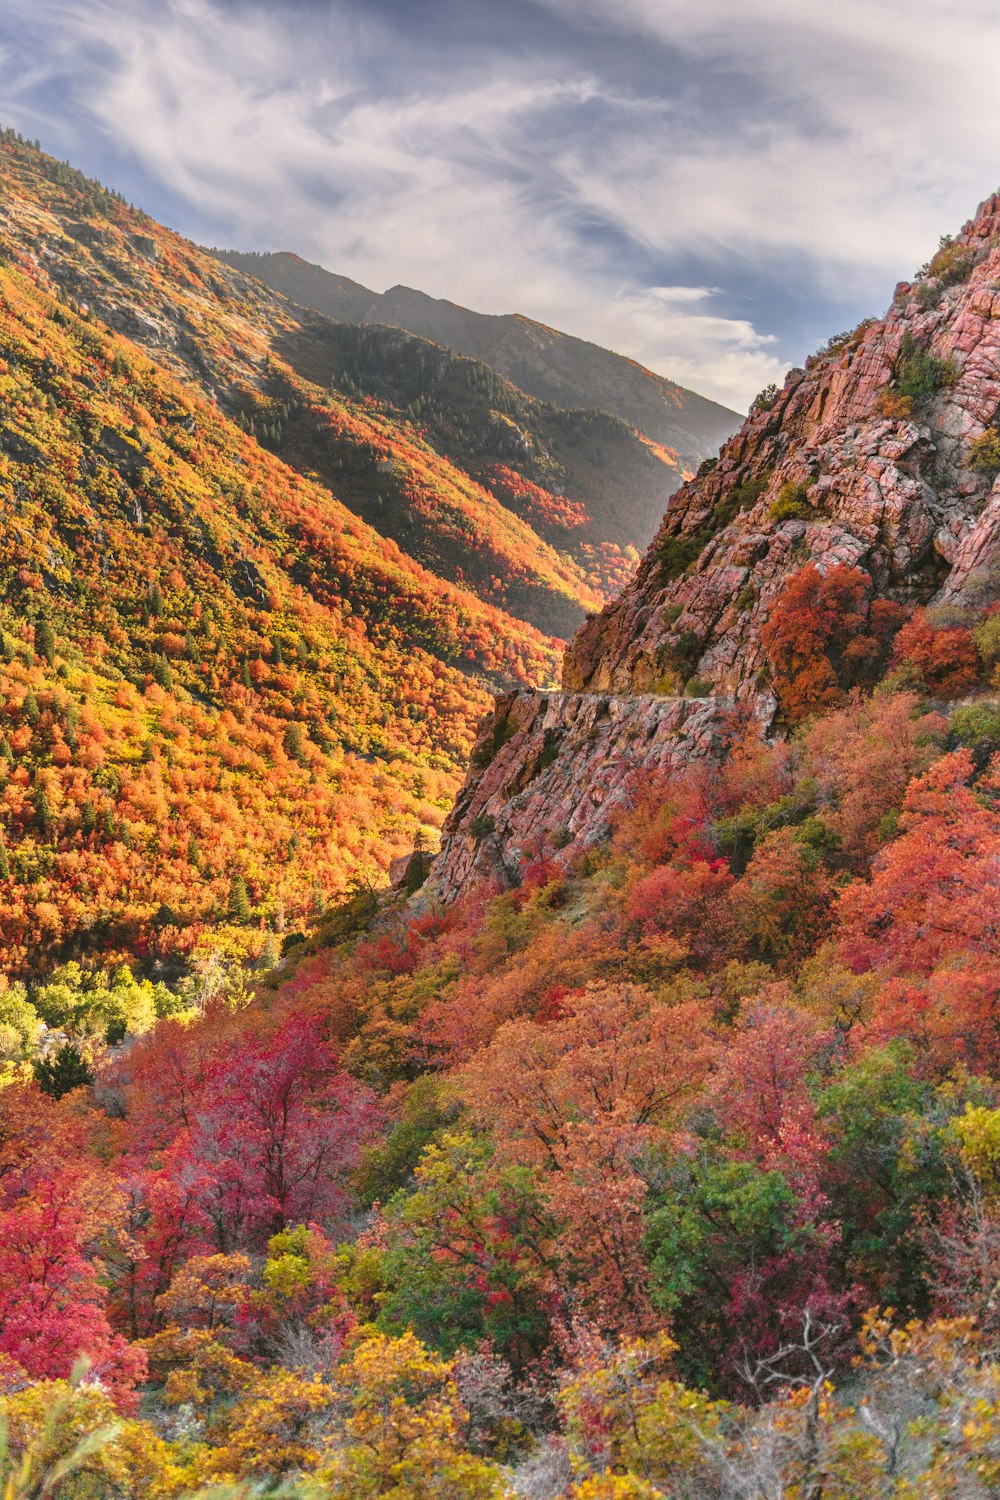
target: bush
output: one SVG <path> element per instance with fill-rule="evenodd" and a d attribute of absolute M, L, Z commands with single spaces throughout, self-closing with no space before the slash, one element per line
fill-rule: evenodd
<path fill-rule="evenodd" d="M 809 484 L 799 483 L 789 480 L 782 486 L 778 496 L 771 506 L 768 513 L 772 520 L 779 523 L 789 520 L 810 518 L 814 513 L 807 499 Z"/>
<path fill-rule="evenodd" d="M 985 703 L 968 705 L 958 708 L 952 716 L 950 722 L 951 732 L 958 743 L 972 750 L 976 759 L 977 767 L 981 769 L 1000 748 L 1000 705 Z"/>
<path fill-rule="evenodd" d="M 959 625 L 936 629 L 924 610 L 917 610 L 899 632 L 895 642 L 894 663 L 910 669 L 928 691 L 946 698 L 958 698 L 974 687 L 980 675 L 979 657 L 970 631 Z"/>
<path fill-rule="evenodd" d="M 989 427 L 979 436 L 971 441 L 965 461 L 965 467 L 991 478 L 1000 472 L 1000 434 L 995 427 Z"/>
<path fill-rule="evenodd" d="M 776 383 L 770 383 L 754 398 L 750 409 L 752 413 L 758 413 L 768 410 L 776 401 L 780 393 L 780 389 Z"/>
<path fill-rule="evenodd" d="M 945 238 L 927 267 L 928 275 L 937 278 L 944 287 L 961 283 L 968 280 L 976 263 L 976 253 L 970 247 L 953 242 Z"/>
<path fill-rule="evenodd" d="M 752 507 L 766 489 L 771 478 L 769 471 L 742 482 L 720 496 L 703 523 L 695 530 L 684 535 L 666 536 L 656 547 L 661 570 L 665 579 L 671 580 L 681 575 L 696 561 L 713 537 L 730 525 L 739 513 Z"/>
<path fill-rule="evenodd" d="M 906 331 L 895 366 L 895 388 L 900 397 L 907 399 L 917 408 L 929 401 L 940 390 L 954 384 L 957 374 L 954 364 L 949 359 L 940 359 L 918 344 L 911 332 Z"/>
<path fill-rule="evenodd" d="M 684 696 L 691 698 L 702 698 L 710 696 L 712 692 L 712 686 L 710 682 L 697 676 L 693 676 L 684 684 Z"/>

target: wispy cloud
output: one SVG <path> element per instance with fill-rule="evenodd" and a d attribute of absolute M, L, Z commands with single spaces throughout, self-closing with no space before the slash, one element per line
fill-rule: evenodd
<path fill-rule="evenodd" d="M 844 0 L 835 8 L 807 0 L 540 0 L 424 0 L 327 0 L 270 7 L 245 0 L 41 0 L 0 0 L 0 113 L 201 239 L 253 247 L 288 247 L 379 289 L 399 280 L 488 311 L 519 310 L 623 351 L 731 404 L 742 405 L 824 334 L 884 303 L 893 281 L 932 251 L 940 231 L 956 226 L 997 177 L 999 19 L 987 0 L 955 0 L 943 47 L 941 9 L 919 0 Z"/>

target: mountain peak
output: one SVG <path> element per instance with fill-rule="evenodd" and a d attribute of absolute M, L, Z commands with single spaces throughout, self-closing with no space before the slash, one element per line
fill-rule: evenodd
<path fill-rule="evenodd" d="M 499 710 L 517 735 L 488 726 L 480 743 L 486 769 L 474 771 L 451 819 L 435 880 L 440 891 L 453 891 L 468 879 L 514 871 L 523 851 L 553 838 L 568 850 L 599 837 L 629 765 L 667 762 L 717 754 L 735 714 L 748 715 L 765 734 L 777 735 L 856 688 L 870 687 L 890 659 L 894 632 L 908 619 L 929 637 L 980 618 L 1000 600 L 1000 197 L 992 195 L 956 238 L 945 240 L 914 282 L 902 282 L 886 314 L 837 337 L 758 400 L 741 428 L 671 499 L 662 526 L 631 583 L 617 599 L 581 627 L 565 654 L 562 695 L 520 695 Z M 589 701 L 604 729 L 581 743 L 574 728 Z M 618 746 L 614 786 L 605 773 L 607 735 Z M 693 699 L 706 707 L 698 716 L 672 709 Z M 471 837 L 472 820 L 491 831 L 486 840 Z M 495 766 L 483 747 L 500 746 Z"/>

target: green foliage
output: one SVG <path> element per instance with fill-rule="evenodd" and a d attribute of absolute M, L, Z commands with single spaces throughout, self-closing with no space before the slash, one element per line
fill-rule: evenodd
<path fill-rule="evenodd" d="M 48 978 L 31 985 L 28 992 L 32 1008 L 48 1026 L 64 1030 L 83 1044 L 99 1038 L 115 1044 L 127 1035 L 137 1036 L 149 1030 L 157 1018 L 176 1013 L 183 1006 L 177 996 L 164 984 L 136 978 L 127 966 L 121 965 L 111 974 L 105 969 L 85 969 L 76 960 L 56 968 Z"/>
<path fill-rule="evenodd" d="M 34 1077 L 43 1093 L 57 1099 L 76 1088 L 90 1084 L 94 1077 L 93 1071 L 76 1046 L 66 1042 L 50 1057 L 36 1059 L 33 1065 Z"/>
<path fill-rule="evenodd" d="M 543 1347 L 549 1331 L 539 1246 L 551 1229 L 551 1221 L 530 1170 L 518 1166 L 492 1168 L 493 1148 L 488 1139 L 457 1131 L 445 1133 L 425 1150 L 416 1169 L 416 1192 L 398 1194 L 386 1208 L 388 1245 L 381 1267 L 386 1286 L 378 1324 L 389 1335 L 411 1328 L 424 1343 L 446 1355 L 486 1338 L 518 1368 Z"/>
<path fill-rule="evenodd" d="M 968 280 L 977 262 L 976 252 L 972 247 L 955 242 L 949 237 L 943 237 L 939 249 L 927 266 L 927 274 L 937 279 L 946 287 L 962 283 Z"/>
<path fill-rule="evenodd" d="M 991 478 L 995 477 L 1000 471 L 1000 432 L 994 427 L 990 427 L 970 442 L 965 462 L 967 468 Z"/>
<path fill-rule="evenodd" d="M 774 404 L 780 394 L 780 389 L 777 384 L 771 383 L 762 389 L 754 399 L 750 409 L 752 413 L 759 413 L 770 409 Z"/>
<path fill-rule="evenodd" d="M 427 1074 L 414 1082 L 408 1089 L 400 1118 L 391 1128 L 383 1141 L 365 1151 L 357 1180 L 357 1194 L 362 1206 L 369 1207 L 376 1201 L 385 1203 L 399 1190 L 412 1185 L 414 1172 L 425 1150 L 439 1133 L 455 1118 L 456 1109 L 439 1080 Z"/>
<path fill-rule="evenodd" d="M 957 743 L 968 747 L 974 751 L 978 767 L 984 767 L 990 758 L 1000 750 L 1000 705 L 992 703 L 974 703 L 961 706 L 954 711 L 949 720 L 949 728 Z"/>
<path fill-rule="evenodd" d="M 952 385 L 957 377 L 957 372 L 952 360 L 939 358 L 918 343 L 911 331 L 906 330 L 894 369 L 895 385 L 898 395 L 918 408 L 930 401 L 939 391 Z"/>
<path fill-rule="evenodd" d="M 251 920 L 252 912 L 245 880 L 241 875 L 235 875 L 230 884 L 227 906 L 228 914 L 232 921 L 243 926 Z"/>
<path fill-rule="evenodd" d="M 766 472 L 742 482 L 721 493 L 708 516 L 695 530 L 682 534 L 664 536 L 655 544 L 661 575 L 668 580 L 678 577 L 692 565 L 715 535 L 729 526 L 739 513 L 751 508 L 766 489 L 771 475 Z"/>
<path fill-rule="evenodd" d="M 925 1248 L 918 1231 L 922 1206 L 940 1201 L 948 1190 L 948 1173 L 941 1128 L 952 1117 L 962 1112 L 967 1095 L 963 1089 L 940 1088 L 913 1075 L 912 1055 L 905 1043 L 897 1042 L 881 1049 L 872 1049 L 842 1071 L 837 1079 L 818 1095 L 818 1114 L 834 1131 L 830 1159 L 833 1171 L 834 1209 L 844 1226 L 843 1255 L 873 1279 L 885 1304 L 917 1311 L 927 1308 Z M 979 1096 L 976 1083 L 967 1084 L 973 1098 Z"/>
<path fill-rule="evenodd" d="M 669 1172 L 667 1185 L 654 1195 L 648 1217 L 647 1243 L 650 1256 L 650 1290 L 655 1305 L 668 1316 L 682 1343 L 681 1367 L 689 1380 L 711 1389 L 716 1375 L 706 1349 L 718 1345 L 728 1312 L 728 1288 L 734 1275 L 748 1264 L 762 1264 L 793 1249 L 803 1236 L 796 1222 L 796 1198 L 785 1175 L 777 1170 L 763 1170 L 753 1163 L 714 1158 L 710 1151 L 690 1163 L 677 1162 Z"/>
<path fill-rule="evenodd" d="M 778 523 L 794 519 L 811 519 L 814 513 L 807 497 L 810 486 L 806 483 L 789 480 L 782 485 L 777 498 L 773 503 L 768 512 L 770 519 Z"/>

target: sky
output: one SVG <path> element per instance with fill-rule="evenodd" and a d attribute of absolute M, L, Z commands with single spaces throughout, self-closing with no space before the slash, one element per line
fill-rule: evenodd
<path fill-rule="evenodd" d="M 1000 182 L 1000 0 L 605 0 L 97 0 L 0 0 L 0 122 L 14 127 L 200 243 L 247 249 L 289 249 L 380 291 L 399 282 L 486 312 L 517 311 L 617 350 L 738 410 L 830 336 L 887 307 L 896 281 L 909 276 Z"/>

